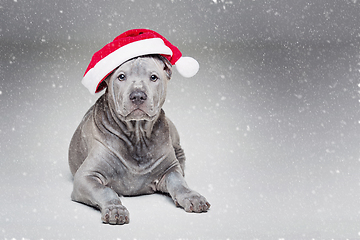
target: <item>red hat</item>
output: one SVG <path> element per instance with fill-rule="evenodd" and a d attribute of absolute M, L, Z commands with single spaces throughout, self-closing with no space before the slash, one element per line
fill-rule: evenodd
<path fill-rule="evenodd" d="M 104 86 L 100 84 L 112 71 L 125 62 L 135 57 L 152 54 L 160 54 L 167 58 L 171 64 L 176 66 L 176 68 L 181 75 L 185 77 L 191 77 L 195 75 L 199 69 L 199 65 L 197 61 L 190 57 L 182 57 L 182 54 L 177 47 L 173 45 L 161 35 L 151 30 L 145 29 L 133 29 L 123 33 L 94 54 L 82 80 L 82 84 L 93 94 L 102 90 Z"/>

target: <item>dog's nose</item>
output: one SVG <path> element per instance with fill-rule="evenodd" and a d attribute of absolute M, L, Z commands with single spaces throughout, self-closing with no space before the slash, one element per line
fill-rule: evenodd
<path fill-rule="evenodd" d="M 146 93 L 142 91 L 138 90 L 137 90 L 133 92 L 132 92 L 129 97 L 132 102 L 137 105 L 140 105 L 146 101 L 147 97 Z"/>

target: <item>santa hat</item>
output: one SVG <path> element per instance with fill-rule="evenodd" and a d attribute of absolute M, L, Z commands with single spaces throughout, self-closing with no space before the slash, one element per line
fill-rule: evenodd
<path fill-rule="evenodd" d="M 188 78 L 194 76 L 199 69 L 199 65 L 197 61 L 190 57 L 183 57 L 178 48 L 173 45 L 161 35 L 154 31 L 146 29 L 135 29 L 124 32 L 111 42 L 94 54 L 81 82 L 93 95 L 101 90 L 107 85 L 101 84 L 103 81 L 112 71 L 125 62 L 135 57 L 152 54 L 159 54 L 167 58 L 171 64 L 176 66 L 177 71 L 183 76 Z"/>

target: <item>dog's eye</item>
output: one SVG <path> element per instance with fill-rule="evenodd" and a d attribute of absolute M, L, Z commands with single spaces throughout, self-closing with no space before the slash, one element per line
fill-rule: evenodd
<path fill-rule="evenodd" d="M 153 75 L 150 76 L 150 80 L 154 82 L 158 80 L 158 77 L 157 76 L 153 74 Z"/>
<path fill-rule="evenodd" d="M 121 74 L 118 76 L 118 80 L 123 81 L 127 78 L 126 77 L 125 74 Z"/>

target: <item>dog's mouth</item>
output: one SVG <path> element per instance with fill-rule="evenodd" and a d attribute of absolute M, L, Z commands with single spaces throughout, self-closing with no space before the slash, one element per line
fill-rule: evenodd
<path fill-rule="evenodd" d="M 127 120 L 149 120 L 149 121 L 154 119 L 155 118 L 155 114 L 154 116 L 149 115 L 148 113 L 143 110 L 139 108 L 136 108 L 126 115 L 125 118 Z"/>

